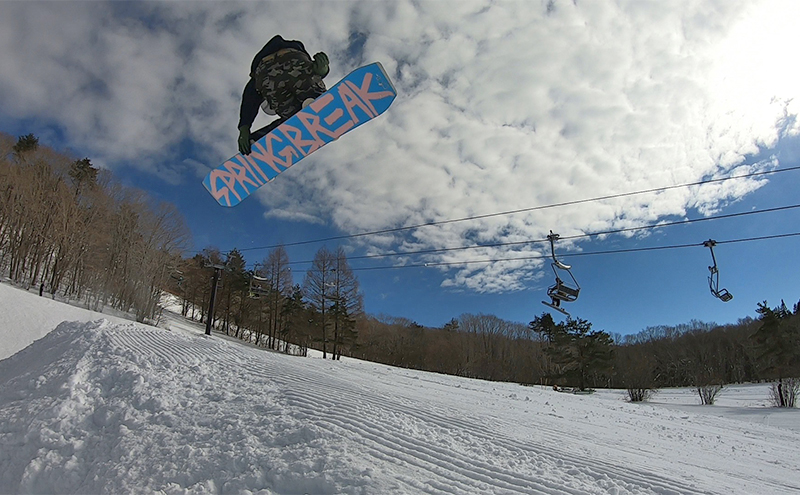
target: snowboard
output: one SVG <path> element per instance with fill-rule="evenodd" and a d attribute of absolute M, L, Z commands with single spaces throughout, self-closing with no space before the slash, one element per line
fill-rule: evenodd
<path fill-rule="evenodd" d="M 209 173 L 203 181 L 203 185 L 221 206 L 234 207 L 260 187 L 274 179 L 282 172 L 322 147 L 385 112 L 396 97 L 396 90 L 381 64 L 376 62 L 354 70 L 311 103 L 254 143 L 250 155 L 237 154 Z"/>

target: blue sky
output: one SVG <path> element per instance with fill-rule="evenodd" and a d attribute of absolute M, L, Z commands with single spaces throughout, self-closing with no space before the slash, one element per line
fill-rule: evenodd
<path fill-rule="evenodd" d="M 320 245 L 335 249 L 341 242 L 351 257 L 425 250 L 433 253 L 352 261 L 370 313 L 404 317 L 436 327 L 463 313 L 486 313 L 525 323 L 548 309 L 540 303 L 553 280 L 547 243 L 519 243 L 544 239 L 550 230 L 569 236 L 795 205 L 800 172 L 787 172 L 553 208 L 534 207 L 800 166 L 800 73 L 792 55 L 800 37 L 792 22 L 800 16 L 800 4 L 791 0 L 756 0 L 655 2 L 627 1 L 354 1 L 300 2 L 2 2 L 0 15 L 0 131 L 16 135 L 35 133 L 44 144 L 88 157 L 123 181 L 179 206 L 193 234 L 189 250 L 242 248 L 251 265 L 267 256 L 265 247 L 433 223 L 430 227 L 287 247 L 298 284 Z M 754 314 L 758 301 L 797 303 L 800 237 L 725 244 L 721 241 L 800 232 L 798 209 L 559 242 L 557 248 L 582 286 L 581 296 L 567 308 L 599 329 L 624 335 L 650 326 L 699 320 L 726 323 Z M 326 51 L 331 60 L 330 86 L 354 67 L 380 60 L 397 86 L 398 97 L 387 113 L 304 160 L 235 208 L 220 208 L 199 183 L 204 175 L 235 152 L 239 101 L 253 55 L 275 34 L 303 41 L 311 52 Z M 715 238 L 721 285 L 735 295 L 727 304 L 712 298 L 707 285 L 710 251 L 702 247 L 597 255 L 587 253 L 692 244 Z M 467 250 L 443 250 L 478 244 L 494 246 Z M 532 210 L 510 215 L 485 215 L 522 209 Z M 482 216 L 472 221 L 445 221 Z"/>

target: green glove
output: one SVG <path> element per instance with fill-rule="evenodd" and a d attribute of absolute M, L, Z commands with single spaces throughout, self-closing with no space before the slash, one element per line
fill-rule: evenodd
<path fill-rule="evenodd" d="M 327 55 L 323 52 L 320 52 L 314 55 L 312 65 L 312 72 L 322 77 L 324 77 L 328 74 L 329 70 L 329 60 Z"/>
<path fill-rule="evenodd" d="M 243 154 L 250 154 L 251 150 L 250 135 L 250 130 L 249 126 L 243 126 L 239 128 L 239 133 L 238 144 L 239 152 Z"/>

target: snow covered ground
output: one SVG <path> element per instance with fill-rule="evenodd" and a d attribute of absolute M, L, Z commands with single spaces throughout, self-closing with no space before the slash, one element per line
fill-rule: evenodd
<path fill-rule="evenodd" d="M 547 494 L 640 493 L 671 494 L 765 494 L 800 493 L 800 410 L 782 411 L 766 407 L 767 385 L 726 386 L 715 406 L 699 406 L 693 390 L 662 390 L 650 404 L 627 404 L 621 391 L 602 391 L 590 396 L 565 395 L 548 389 L 457 378 L 348 359 L 336 361 L 288 356 L 255 348 L 218 336 L 205 337 L 201 327 L 172 314 L 161 329 L 98 315 L 0 284 L 0 493 L 258 493 L 262 494 L 519 493 Z"/>

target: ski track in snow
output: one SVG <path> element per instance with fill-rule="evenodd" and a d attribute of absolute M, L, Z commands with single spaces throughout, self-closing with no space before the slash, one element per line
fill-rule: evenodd
<path fill-rule="evenodd" d="M 55 331 L 0 364 L 0 493 L 347 493 L 614 494 L 797 493 L 800 489 L 799 432 L 702 414 L 623 402 L 620 393 L 576 396 L 512 384 L 487 382 L 414 371 L 354 360 L 335 361 L 288 356 L 197 333 L 104 321 L 61 323 Z M 169 315 L 173 327 L 180 327 L 181 317 Z"/>
<path fill-rule="evenodd" d="M 410 399 L 400 400 L 391 396 L 377 396 L 337 377 L 319 373 L 311 378 L 303 360 L 248 349 L 232 358 L 230 345 L 220 349 L 204 349 L 198 345 L 187 346 L 178 340 L 165 347 L 161 332 L 115 332 L 112 339 L 119 345 L 153 355 L 172 365 L 194 366 L 210 354 L 218 356 L 218 370 L 238 368 L 245 376 L 269 377 L 277 385 L 286 408 L 293 412 L 292 419 L 345 438 L 357 438 L 365 453 L 374 459 L 366 464 L 388 463 L 400 467 L 396 480 L 403 485 L 388 487 L 394 490 L 433 493 L 507 493 L 556 494 L 607 493 L 610 488 L 618 488 L 617 492 L 702 493 L 673 481 L 654 481 L 651 474 L 632 472 L 606 465 L 599 469 L 597 460 L 568 458 L 554 451 L 543 451 L 541 446 L 520 444 L 499 436 L 479 423 L 455 416 L 438 414 L 425 404 Z M 515 469 L 483 460 L 487 449 L 492 450 L 491 458 L 514 459 Z M 429 438 L 449 438 L 446 446 L 431 442 Z M 414 471 L 414 477 L 403 476 L 402 471 Z M 334 370 L 338 363 L 329 365 Z"/>

